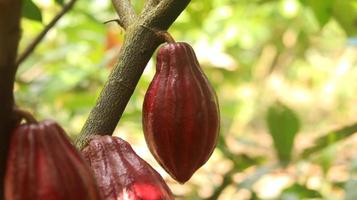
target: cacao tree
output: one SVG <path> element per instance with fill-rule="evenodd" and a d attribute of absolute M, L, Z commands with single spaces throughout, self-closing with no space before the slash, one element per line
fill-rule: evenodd
<path fill-rule="evenodd" d="M 128 164 L 121 168 L 133 172 L 126 174 L 116 168 L 101 173 L 114 174 L 116 185 L 113 193 L 108 192 L 109 196 L 125 191 L 127 196 L 140 197 L 144 194 L 153 194 L 145 198 L 211 199 L 356 199 L 355 188 L 356 161 L 354 139 L 357 128 L 355 115 L 356 109 L 356 28 L 355 24 L 357 11 L 356 0 L 263 0 L 244 1 L 224 0 L 191 1 L 159 0 L 135 1 L 115 0 L 110 2 L 93 0 L 86 1 L 70 0 L 41 1 L 36 0 L 0 0 L 0 181 L 4 181 L 6 163 L 12 130 L 24 116 L 16 108 L 28 109 L 38 119 L 52 118 L 58 122 L 81 150 L 92 156 L 85 155 L 86 161 L 116 149 L 121 149 L 111 154 L 113 159 L 99 159 L 93 165 L 104 166 L 103 161 Z M 156 62 L 155 50 L 163 50 L 159 45 L 169 40 L 166 32 L 170 26 L 170 34 L 178 41 L 189 43 L 193 48 L 200 66 L 217 94 L 221 114 L 219 135 L 214 139 L 205 137 L 200 140 L 196 138 L 201 129 L 209 129 L 215 136 L 215 115 L 213 109 L 205 109 L 208 101 L 201 101 L 202 96 L 210 96 L 196 75 L 179 77 L 179 72 L 187 73 L 187 68 L 179 67 L 177 72 L 178 82 L 157 91 L 161 94 L 166 90 L 167 97 L 160 100 L 146 93 L 155 93 L 153 77 L 164 74 L 153 67 L 163 62 Z M 195 174 L 183 185 L 170 178 L 169 174 L 188 173 Z M 124 184 L 119 177 L 127 177 L 131 181 L 138 177 L 155 183 L 153 187 L 141 183 L 137 186 L 129 181 Z M 167 99 L 176 100 L 181 99 L 167 109 Z M 175 170 L 172 163 L 181 164 L 185 171 Z M 77 169 L 71 176 L 79 181 L 78 174 L 84 170 Z M 141 163 L 142 171 L 135 169 L 131 162 Z M 113 133 L 128 141 L 130 145 L 115 137 L 108 137 Z M 107 179 L 102 179 L 98 188 L 104 188 Z M 133 159 L 118 158 L 121 152 Z M 193 85 L 184 82 L 191 78 L 196 81 Z M 177 126 L 176 131 L 167 131 L 171 125 Z M 153 102 L 154 107 L 143 106 L 144 100 L 146 104 Z M 4 185 L 0 183 L 1 199 L 3 195 Z M 104 144 L 102 137 L 115 144 Z M 180 133 L 189 133 L 189 137 L 181 137 Z M 212 157 L 200 168 L 207 156 Z M 176 138 L 165 138 L 167 132 Z M 152 130 L 161 135 L 155 138 Z M 175 90 L 181 82 L 183 88 Z M 149 143 L 147 148 L 143 132 Z M 153 169 L 158 170 L 163 178 L 159 176 Z M 65 165 L 69 169 L 75 165 Z M 152 159 L 150 149 L 154 155 Z"/>
<path fill-rule="evenodd" d="M 84 146 L 88 140 L 90 134 L 97 134 L 101 133 L 108 134 L 112 133 L 142 73 L 147 62 L 158 45 L 164 41 L 154 31 L 148 30 L 146 26 L 153 30 L 166 31 L 180 13 L 187 5 L 190 1 L 147 1 L 142 13 L 138 17 L 129 1 L 123 1 L 113 1 L 113 5 L 117 12 L 119 17 L 118 22 L 123 28 L 127 30 L 127 36 L 119 57 L 120 61 L 112 72 L 112 74 L 102 92 L 102 96 L 99 98 L 97 106 L 93 110 L 83 130 L 82 136 L 77 143 L 80 148 Z M 1 145 L 3 149 L 0 164 L 2 169 L 0 178 L 3 183 L 9 141 L 12 131 L 16 124 L 16 114 L 14 111 L 15 106 L 13 95 L 14 79 L 17 68 L 21 63 L 34 49 L 51 27 L 77 2 L 73 0 L 64 5 L 62 10 L 28 48 L 17 59 L 17 49 L 20 36 L 20 28 L 21 10 L 22 6 L 31 7 L 32 2 L 25 2 L 23 6 L 23 1 L 3 1 L 0 3 L 1 19 L 1 54 L 0 63 L 2 75 L 1 94 L 2 101 L 1 120 Z M 95 118 L 106 116 L 106 123 L 96 123 L 101 121 Z M 1 187 L 0 196 L 3 196 L 3 187 Z M 116 104 L 114 110 L 110 105 L 114 106 L 113 103 Z M 103 103 L 104 101 L 106 106 L 100 107 Z"/>

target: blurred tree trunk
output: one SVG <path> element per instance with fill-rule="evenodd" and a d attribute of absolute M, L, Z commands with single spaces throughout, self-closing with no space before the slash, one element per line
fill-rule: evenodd
<path fill-rule="evenodd" d="M 7 152 L 11 130 L 15 124 L 15 117 L 13 112 L 14 102 L 13 91 L 16 68 L 16 61 L 17 49 L 20 37 L 20 28 L 21 6 L 21 0 L 0 0 L 0 199 L 4 199 L 4 185 L 3 183 L 6 165 Z"/>

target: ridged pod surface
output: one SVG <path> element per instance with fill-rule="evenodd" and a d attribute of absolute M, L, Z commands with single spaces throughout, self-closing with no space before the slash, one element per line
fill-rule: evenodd
<path fill-rule="evenodd" d="M 101 197 L 91 170 L 79 153 L 68 139 L 63 129 L 54 121 L 47 120 L 42 122 L 34 124 L 24 124 L 20 125 L 14 130 L 11 141 L 10 146 L 7 164 L 7 169 L 5 179 L 5 200 L 12 200 L 100 200 Z"/>
<path fill-rule="evenodd" d="M 129 143 L 117 137 L 109 136 L 94 136 L 86 147 L 82 151 L 83 155 L 90 165 L 96 177 L 101 192 L 105 198 L 105 200 L 173 200 L 174 198 L 169 188 L 159 174 L 147 163 L 136 154 Z"/>
<path fill-rule="evenodd" d="M 177 43 L 169 43 L 160 48 L 157 57 L 156 73 L 146 93 L 143 106 L 143 127 L 146 141 L 151 152 L 156 159 L 165 170 L 176 180 L 183 183 L 190 179 L 194 172 L 204 164 L 209 158 L 215 147 L 219 131 L 219 112 L 218 101 L 215 93 L 207 78 L 200 67 L 193 49 L 189 44 L 181 42 Z"/>

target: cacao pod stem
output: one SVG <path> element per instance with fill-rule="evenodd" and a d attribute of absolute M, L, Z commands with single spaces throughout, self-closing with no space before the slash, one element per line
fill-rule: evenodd
<path fill-rule="evenodd" d="M 141 26 L 148 30 L 152 32 L 156 35 L 163 40 L 168 43 L 174 43 L 176 42 L 174 38 L 173 38 L 169 32 L 165 31 L 157 30 L 146 26 L 142 24 L 141 25 Z"/>
<path fill-rule="evenodd" d="M 38 122 L 31 113 L 25 110 L 15 107 L 14 110 L 15 114 L 20 118 L 20 122 L 22 119 L 26 119 L 24 120 L 29 124 L 37 124 Z"/>

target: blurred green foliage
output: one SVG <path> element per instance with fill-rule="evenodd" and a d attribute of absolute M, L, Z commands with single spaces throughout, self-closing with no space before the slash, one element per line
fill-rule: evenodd
<path fill-rule="evenodd" d="M 267 115 L 267 120 L 269 131 L 270 135 L 271 134 L 278 157 L 282 162 L 290 161 L 290 158 L 296 133 L 297 133 L 300 127 L 299 119 L 293 111 L 284 105 L 278 102 L 268 108 Z"/>
<path fill-rule="evenodd" d="M 356 162 L 357 138 L 352 134 L 356 132 L 357 94 L 357 0 L 207 0 L 192 2 L 169 30 L 176 40 L 189 42 L 194 48 L 201 65 L 215 88 L 220 101 L 221 115 L 221 136 L 214 154 L 205 166 L 201 168 L 187 184 L 181 185 L 174 182 L 157 164 L 147 150 L 142 134 L 141 121 L 141 109 L 144 95 L 154 73 L 155 55 L 149 63 L 134 93 L 116 130 L 115 134 L 129 141 L 140 155 L 151 163 L 164 177 L 179 199 L 342 199 L 351 200 L 357 198 L 354 189 L 356 182 L 354 167 Z M 79 2 L 49 33 L 33 54 L 19 68 L 15 87 L 17 104 L 34 112 L 39 119 L 53 118 L 60 122 L 72 138 L 76 137 L 107 78 L 126 33 L 114 24 L 103 25 L 104 21 L 117 18 L 109 1 L 89 0 Z M 27 0 L 23 5 L 23 35 L 20 46 L 20 53 L 62 7 L 66 0 Z M 144 1 L 133 0 L 134 7 L 139 13 Z M 280 165 L 279 159 L 292 161 L 286 166 Z"/>
<path fill-rule="evenodd" d="M 25 18 L 33 20 L 40 22 L 42 21 L 42 15 L 41 10 L 37 7 L 36 3 L 35 5 L 32 1 L 24 1 L 22 7 L 22 16 Z"/>

